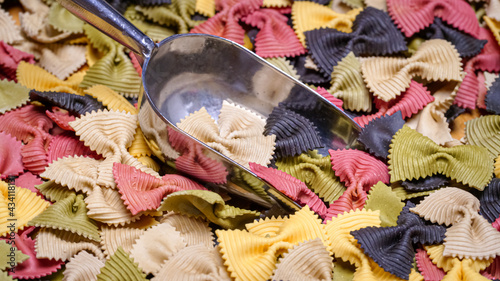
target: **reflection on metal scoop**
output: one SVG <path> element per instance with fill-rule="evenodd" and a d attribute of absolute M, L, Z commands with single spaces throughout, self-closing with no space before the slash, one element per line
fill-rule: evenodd
<path fill-rule="evenodd" d="M 214 190 L 222 189 L 257 203 L 266 208 L 288 212 L 300 207 L 270 184 L 258 177 L 248 169 L 181 130 L 175 124 L 190 114 L 204 107 L 216 121 L 223 101 L 228 100 L 263 116 L 267 117 L 280 102 L 289 104 L 305 102 L 314 105 L 315 110 L 308 113 L 307 117 L 318 129 L 324 147 L 317 150 L 323 155 L 328 155 L 328 149 L 350 148 L 359 146 L 357 139 L 360 128 L 354 121 L 335 106 L 305 85 L 284 73 L 242 46 L 221 37 L 202 34 L 187 34 L 171 36 L 159 43 L 155 43 L 129 22 L 103 0 L 58 0 L 63 6 L 82 19 L 141 56 L 143 60 L 142 85 L 140 99 L 139 123 L 148 143 L 158 158 L 180 172 L 196 178 Z"/>

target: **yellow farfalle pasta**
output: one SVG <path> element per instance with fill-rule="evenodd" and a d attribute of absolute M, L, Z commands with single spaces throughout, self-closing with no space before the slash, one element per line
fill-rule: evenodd
<path fill-rule="evenodd" d="M 194 281 L 215 280 L 228 281 L 232 279 L 229 277 L 217 248 L 208 248 L 201 244 L 197 244 L 191 246 L 185 247 L 174 254 L 160 266 L 161 267 L 151 280 L 156 281 L 177 281 L 190 280 Z"/>
<path fill-rule="evenodd" d="M 215 14 L 215 0 L 197 0 L 196 3 L 195 8 L 196 12 L 208 17 L 213 17 Z"/>
<path fill-rule="evenodd" d="M 483 18 L 486 23 L 488 27 L 491 31 L 495 37 L 495 40 L 496 38 L 498 44 L 500 44 L 500 20 L 497 20 L 493 18 L 487 17 L 489 16 L 484 16 Z"/>
<path fill-rule="evenodd" d="M 102 85 L 95 85 L 83 91 L 95 98 L 99 101 L 110 110 L 115 111 L 125 111 L 131 114 L 137 114 L 137 110 L 129 101 L 119 94 L 110 88 L 106 86 Z"/>
<path fill-rule="evenodd" d="M 245 226 L 248 232 L 263 237 L 274 237 L 279 233 L 281 225 L 288 219 L 280 217 L 275 218 L 274 216 L 271 218 L 265 218 L 257 220 L 251 223 L 247 223 Z"/>
<path fill-rule="evenodd" d="M 453 102 L 460 85 L 460 83 L 448 83 L 437 89 L 430 89 L 433 93 L 434 100 L 428 104 L 418 113 L 407 120 L 406 125 L 415 130 L 423 135 L 428 137 L 438 144 L 442 145 L 453 140 L 450 127 L 445 116 L 446 111 L 449 109 Z"/>
<path fill-rule="evenodd" d="M 169 212 L 162 217 L 160 221 L 162 223 L 170 224 L 172 226 L 179 232 L 185 241 L 187 246 L 190 246 L 200 244 L 205 246 L 208 248 L 212 248 L 214 245 L 214 238 L 210 227 L 209 226 L 207 221 L 197 218 L 195 218 L 173 212 Z"/>
<path fill-rule="evenodd" d="M 39 65 L 60 79 L 63 80 L 70 76 L 70 75 L 76 71 L 86 63 L 86 59 L 85 55 L 86 51 L 86 47 L 77 45 L 57 44 L 52 44 L 47 48 L 43 48 L 41 57 L 39 61 Z"/>
<path fill-rule="evenodd" d="M 41 228 L 36 237 L 35 245 L 37 254 L 37 258 L 45 258 L 66 261 L 81 251 L 85 251 L 91 253 L 99 259 L 104 260 L 104 255 L 100 248 L 99 243 L 82 237 L 69 231 L 59 230 L 47 228 Z"/>
<path fill-rule="evenodd" d="M 93 281 L 97 281 L 97 276 L 100 272 L 100 268 L 104 267 L 104 262 L 98 258 L 91 254 L 85 251 L 80 251 L 77 255 L 73 256 L 65 266 L 64 275 L 64 280 L 73 281 L 82 280 Z"/>
<path fill-rule="evenodd" d="M 305 37 L 304 32 L 306 31 L 324 27 L 334 28 L 342 32 L 348 33 L 352 32 L 352 25 L 355 18 L 362 9 L 354 9 L 345 14 L 340 14 L 325 6 L 313 2 L 305 1 L 295 1 L 292 6 L 292 13 L 293 27 L 301 43 L 306 47 Z"/>
<path fill-rule="evenodd" d="M 443 254 L 445 246 L 441 244 L 442 245 L 434 245 L 430 246 L 426 245 L 424 247 L 433 263 L 438 267 L 443 269 L 447 273 L 442 280 L 447 281 L 460 281 L 473 280 L 483 281 L 490 280 L 479 273 L 480 270 L 484 270 L 486 268 L 493 262 L 493 258 L 480 260 L 464 259 L 455 258 L 449 257 L 445 257 Z"/>
<path fill-rule="evenodd" d="M 306 205 L 282 223 L 275 237 L 263 237 L 244 230 L 215 230 L 217 235 L 222 255 L 231 277 L 237 280 L 268 280 L 276 267 L 276 262 L 279 255 L 283 252 L 302 242 L 318 238 L 326 245 L 326 237 L 324 226 L 315 214 Z M 259 271 L 254 269 L 259 267 Z"/>
<path fill-rule="evenodd" d="M 147 144 L 143 134 L 142 131 L 138 125 L 135 132 L 134 139 L 128 149 L 128 150 L 131 155 L 137 158 L 143 157 L 147 157 L 152 155 L 152 151 L 151 150 Z"/>
<path fill-rule="evenodd" d="M 264 0 L 262 6 L 265 7 L 271 8 L 275 7 L 280 8 L 291 7 L 292 5 L 292 1 L 290 0 Z"/>
<path fill-rule="evenodd" d="M 500 178 L 500 156 L 497 158 L 496 158 L 494 166 L 494 172 L 496 177 L 499 178 Z"/>
<path fill-rule="evenodd" d="M 83 94 L 83 90 L 78 86 L 83 78 L 83 72 L 77 72 L 64 81 L 61 80 L 54 75 L 50 73 L 38 66 L 22 61 L 18 64 L 17 73 L 17 77 L 18 83 L 30 89 L 34 89 L 40 91 L 55 91 L 64 92 L 81 95 Z"/>
<path fill-rule="evenodd" d="M 15 81 L 10 81 L 6 80 L 0 80 L 0 114 L 4 114 L 6 112 L 26 104 L 29 99 L 29 89 L 20 84 L 13 82 Z"/>
<path fill-rule="evenodd" d="M 351 51 L 333 68 L 331 76 L 331 86 L 328 90 L 329 93 L 343 101 L 342 107 L 350 110 L 370 112 L 372 109 L 372 98 L 365 85 L 361 71 L 361 64 Z"/>
<path fill-rule="evenodd" d="M 49 202 L 44 200 L 28 189 L 18 187 L 14 185 L 10 185 L 3 181 L 0 181 L 0 236 L 3 236 L 11 232 L 16 232 L 25 228 L 31 220 L 40 214 L 50 206 Z M 13 219 L 15 221 L 9 221 L 9 219 Z"/>
<path fill-rule="evenodd" d="M 249 162 L 254 162 L 263 165 L 268 165 L 274 153 L 276 135 L 263 136 L 265 120 L 253 112 L 223 100 L 223 103 L 217 124 L 211 117 L 204 107 L 177 123 L 179 128 L 242 165 L 249 168 Z"/>
<path fill-rule="evenodd" d="M 395 98 L 408 88 L 413 77 L 417 76 L 427 81 L 447 81 L 462 82 L 462 66 L 460 56 L 451 43 L 441 39 L 432 39 L 421 44 L 413 56 L 409 58 L 375 57 L 366 58 L 362 62 L 361 67 L 364 79 L 370 91 L 380 99 L 387 102 Z"/>
<path fill-rule="evenodd" d="M 143 216 L 138 220 L 121 227 L 112 226 L 106 225 L 102 225 L 100 230 L 101 242 L 101 247 L 103 250 L 104 255 L 108 258 L 114 254 L 118 248 L 118 247 L 122 247 L 125 252 L 129 254 L 136 239 L 140 237 L 145 231 L 147 229 L 159 223 L 154 218 L 146 216 Z"/>
<path fill-rule="evenodd" d="M 333 252 L 335 257 L 347 261 L 357 267 L 352 280 L 356 281 L 361 280 L 403 280 L 385 271 L 376 263 L 370 257 L 366 256 L 355 239 L 349 232 L 371 226 L 380 226 L 381 222 L 379 216 L 381 212 L 363 209 L 354 211 L 346 212 L 335 217 L 326 223 L 326 228 L 329 244 Z"/>
<path fill-rule="evenodd" d="M 96 186 L 92 191 L 85 199 L 88 210 L 88 216 L 93 219 L 110 225 L 123 225 L 137 220 L 141 217 L 140 213 L 134 216 L 125 206 L 121 197 L 121 195 L 117 190 L 108 188 L 101 188 L 100 186 Z"/>
<path fill-rule="evenodd" d="M 492 258 L 500 254 L 500 237 L 500 233 L 482 216 L 478 213 L 480 202 L 475 196 L 468 192 L 458 188 L 449 187 L 438 190 L 427 197 L 415 207 L 409 210 L 434 223 L 443 224 L 450 227 L 446 230 L 444 242 L 444 256 L 449 256 L 462 258 L 481 259 Z"/>
<path fill-rule="evenodd" d="M 160 269 L 163 262 L 180 250 L 186 247 L 186 241 L 181 237 L 181 233 L 175 229 L 172 225 L 165 223 L 161 223 L 147 230 L 138 238 L 136 240 L 130 252 L 130 256 L 135 260 L 144 272 L 154 274 Z"/>
<path fill-rule="evenodd" d="M 20 26 L 16 24 L 10 13 L 0 8 L 0 40 L 1 40 L 8 44 L 12 44 L 20 41 L 23 40 L 23 36 L 21 35 L 21 31 Z"/>
<path fill-rule="evenodd" d="M 333 260 L 322 241 L 318 238 L 313 240 L 304 242 L 292 248 L 280 258 L 271 280 L 333 280 Z"/>

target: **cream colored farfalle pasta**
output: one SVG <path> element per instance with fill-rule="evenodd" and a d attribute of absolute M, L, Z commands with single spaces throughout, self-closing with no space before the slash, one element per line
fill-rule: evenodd
<path fill-rule="evenodd" d="M 462 67 L 460 55 L 453 46 L 447 41 L 440 39 L 432 39 L 421 44 L 413 56 L 409 58 L 373 57 L 362 60 L 362 70 L 365 81 L 369 89 L 375 96 L 384 101 L 390 101 L 398 96 L 409 87 L 412 78 L 419 77 L 427 81 L 451 81 L 458 82 L 462 81 Z"/>
<path fill-rule="evenodd" d="M 275 135 L 263 136 L 265 121 L 263 118 L 252 112 L 239 106 L 224 100 L 217 123 L 212 118 L 204 107 L 188 116 L 176 124 L 179 128 L 240 164 L 248 168 L 251 161 L 262 165 L 268 165 L 274 153 L 275 139 Z"/>

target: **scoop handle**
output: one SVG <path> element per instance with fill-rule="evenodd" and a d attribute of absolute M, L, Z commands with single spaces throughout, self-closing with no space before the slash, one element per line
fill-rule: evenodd
<path fill-rule="evenodd" d="M 153 40 L 147 36 L 104 0 L 58 0 L 56 1 L 76 16 L 96 28 L 124 46 L 145 58 L 148 58 L 155 46 L 155 44 Z"/>

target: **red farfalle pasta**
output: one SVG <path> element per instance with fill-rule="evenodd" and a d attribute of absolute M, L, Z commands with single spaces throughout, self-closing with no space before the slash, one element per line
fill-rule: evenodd
<path fill-rule="evenodd" d="M 493 261 L 485 270 L 481 271 L 481 274 L 491 280 L 496 279 L 494 280 L 500 279 L 500 256 L 497 256 Z"/>
<path fill-rule="evenodd" d="M 59 269 L 64 262 L 63 261 L 47 259 L 46 258 L 38 259 L 36 256 L 35 241 L 28 236 L 36 227 L 30 227 L 19 233 L 16 233 L 14 238 L 15 244 L 18 250 L 19 250 L 30 257 L 23 262 L 17 265 L 14 272 L 9 273 L 12 278 L 31 279 L 38 279 L 45 276 L 49 275 L 55 272 Z M 1 240 L 6 238 L 0 238 Z"/>
<path fill-rule="evenodd" d="M 203 23 L 191 29 L 190 33 L 201 33 L 210 34 L 226 38 L 242 45 L 244 44 L 244 37 L 245 31 L 239 24 L 239 20 L 261 7 L 263 0 L 216 0 L 215 2 L 218 13 Z"/>
<path fill-rule="evenodd" d="M 167 195 L 174 192 L 182 190 L 189 190 L 193 189 L 206 190 L 203 186 L 183 176 L 172 174 L 165 175 L 160 179 L 131 166 L 115 162 L 113 166 L 113 173 L 118 189 L 125 204 L 130 211 L 135 215 L 142 211 L 157 209 L 160 205 L 163 198 Z"/>
<path fill-rule="evenodd" d="M 13 80 L 17 82 L 16 73 L 17 67 L 20 61 L 25 61 L 34 65 L 35 61 L 34 55 L 23 52 L 0 40 L 0 80 L 6 79 L 9 80 Z"/>
<path fill-rule="evenodd" d="M 347 190 L 335 201 L 330 206 L 325 221 L 331 220 L 332 217 L 335 217 L 339 214 L 349 210 L 362 209 L 367 198 L 367 191 L 375 184 L 380 181 L 384 183 L 389 183 L 389 171 L 387 166 L 382 162 L 364 151 L 352 149 L 343 149 L 341 150 L 329 150 L 332 163 L 332 168 L 339 179 L 346 184 Z"/>
<path fill-rule="evenodd" d="M 485 28 L 480 28 L 477 38 L 489 41 L 484 46 L 481 52 L 476 56 L 467 61 L 464 68 L 466 74 L 458 90 L 454 103 L 460 107 L 474 109 L 476 106 L 476 101 L 482 87 L 484 86 L 476 74 L 477 71 L 500 72 L 500 46 L 496 41 L 491 31 Z"/>
<path fill-rule="evenodd" d="M 336 106 L 341 110 L 343 111 L 343 107 L 342 109 L 343 104 L 343 100 L 337 98 L 331 94 L 324 88 L 320 86 L 318 86 L 315 91 Z"/>
<path fill-rule="evenodd" d="M 476 37 L 479 32 L 480 27 L 476 17 L 475 12 L 469 4 L 463 0 L 387 0 L 387 6 L 389 14 L 396 24 L 398 28 L 402 30 L 406 37 L 410 37 L 417 32 L 434 23 L 434 17 L 438 17 L 454 27 L 471 35 Z"/>
<path fill-rule="evenodd" d="M 418 269 L 423 276 L 425 281 L 426 280 L 442 280 L 445 275 L 445 272 L 434 264 L 429 257 L 429 256 L 426 251 L 418 247 L 415 257 Z"/>
<path fill-rule="evenodd" d="M 291 27 L 287 25 L 288 18 L 280 13 L 281 12 L 271 9 L 260 9 L 243 18 L 245 22 L 250 25 L 260 29 L 255 38 L 255 50 L 256 54 L 262 57 L 294 57 L 306 53 L 306 50 L 300 42 Z"/>
<path fill-rule="evenodd" d="M 203 147 L 195 143 L 186 136 L 169 127 L 167 128 L 170 145 L 181 155 L 176 160 L 176 168 L 180 171 L 194 176 L 204 181 L 216 183 L 226 183 L 228 172 L 222 163 L 210 158 L 203 153 Z"/>
<path fill-rule="evenodd" d="M 74 131 L 74 130 L 69 124 L 69 122 L 75 121 L 76 117 L 72 115 L 71 115 L 65 110 L 61 109 L 57 107 L 53 107 L 52 111 L 46 110 L 46 115 L 55 123 L 61 128 L 67 131 Z"/>
<path fill-rule="evenodd" d="M 268 168 L 258 164 L 250 162 L 250 169 L 260 177 L 270 183 L 276 188 L 294 201 L 303 206 L 307 205 L 312 210 L 323 218 L 326 216 L 327 208 L 323 201 L 301 181 L 288 174 L 279 170 L 272 168 Z"/>
<path fill-rule="evenodd" d="M 403 119 L 405 119 L 417 113 L 429 103 L 435 100 L 434 98 L 430 93 L 425 86 L 418 82 L 412 80 L 408 89 L 395 99 L 388 102 L 379 99 L 375 99 L 375 105 L 379 110 L 377 113 L 369 115 L 363 115 L 353 118 L 357 123 L 363 127 L 368 124 L 372 120 L 385 115 L 391 115 L 398 111 L 401 111 Z"/>
<path fill-rule="evenodd" d="M 54 136 L 49 145 L 48 154 L 48 162 L 49 164 L 58 159 L 67 156 L 85 156 L 97 159 L 102 158 L 94 152 L 75 136 L 66 134 Z"/>
<path fill-rule="evenodd" d="M 3 179 L 7 178 L 9 176 L 17 176 L 23 172 L 24 168 L 22 161 L 21 154 L 22 143 L 15 138 L 8 134 L 4 132 L 0 132 L 0 178 Z"/>
<path fill-rule="evenodd" d="M 40 191 L 34 186 L 42 184 L 43 182 L 41 178 L 29 172 L 26 172 L 18 177 L 17 179 L 16 177 L 14 184 L 19 187 L 25 188 L 35 193 L 43 198 L 43 196 Z"/>

